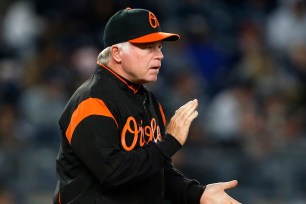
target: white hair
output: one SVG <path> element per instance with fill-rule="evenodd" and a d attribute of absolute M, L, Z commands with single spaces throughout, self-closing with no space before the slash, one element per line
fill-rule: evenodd
<path fill-rule="evenodd" d="M 97 61 L 102 64 L 108 64 L 111 58 L 111 47 L 113 46 L 109 46 L 104 49 L 98 54 Z M 114 45 L 117 46 L 121 49 L 124 50 L 122 51 L 126 53 L 128 52 L 130 43 L 128 42 L 122 42 L 124 43 L 119 43 Z"/>

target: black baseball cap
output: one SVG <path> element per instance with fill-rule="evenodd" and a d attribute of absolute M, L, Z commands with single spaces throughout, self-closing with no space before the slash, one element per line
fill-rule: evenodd
<path fill-rule="evenodd" d="M 178 34 L 162 32 L 159 22 L 156 17 L 151 11 L 143 9 L 135 9 L 127 8 L 117 12 L 110 18 L 105 27 L 103 39 L 105 48 L 106 47 L 119 43 L 123 42 L 140 43 L 146 43 L 160 41 L 174 41 L 179 39 L 180 37 Z"/>

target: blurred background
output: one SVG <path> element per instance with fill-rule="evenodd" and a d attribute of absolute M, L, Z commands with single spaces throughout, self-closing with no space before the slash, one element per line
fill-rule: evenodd
<path fill-rule="evenodd" d="M 239 187 L 228 192 L 242 203 L 255 204 L 306 204 L 306 0 L 137 0 L 130 1 L 110 0 L 54 0 L 50 1 L 30 0 L 1 0 L 0 5 L 0 204 L 47 204 L 52 202 L 52 196 L 56 183 L 55 162 L 60 140 L 58 120 L 66 102 L 74 91 L 95 69 L 96 56 L 103 48 L 102 38 L 104 26 L 107 20 L 114 12 L 127 6 L 135 8 L 139 7 L 149 9 L 155 13 L 164 31 L 178 32 L 182 39 L 174 43 L 165 43 L 163 47 L 164 58 L 158 82 L 147 85 L 162 103 L 168 122 L 176 109 L 189 100 L 199 98 L 199 116 L 192 125 L 189 138 L 184 148 L 175 155 L 174 162 L 188 177 L 197 179 L 204 184 L 235 179 L 239 179 Z"/>

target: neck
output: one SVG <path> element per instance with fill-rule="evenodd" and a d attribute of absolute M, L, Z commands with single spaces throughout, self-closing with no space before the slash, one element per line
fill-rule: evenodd
<path fill-rule="evenodd" d="M 124 70 L 121 63 L 117 63 L 117 62 L 110 61 L 107 65 L 106 63 L 106 66 L 117 74 L 129 81 L 136 84 L 140 84 L 138 82 L 133 79 L 125 72 L 124 71 Z"/>
<path fill-rule="evenodd" d="M 121 81 L 125 84 L 126 84 L 128 88 L 129 88 L 135 93 L 137 93 L 139 89 L 141 86 L 140 84 L 134 83 L 125 78 L 114 71 L 112 68 L 108 67 L 108 65 L 106 65 L 102 64 L 98 62 L 96 63 L 106 69 L 119 79 Z"/>

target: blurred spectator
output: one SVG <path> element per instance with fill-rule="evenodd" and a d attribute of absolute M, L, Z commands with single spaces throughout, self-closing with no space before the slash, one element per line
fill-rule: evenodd
<path fill-rule="evenodd" d="M 76 49 L 71 55 L 71 59 L 70 66 L 74 68 L 72 69 L 75 69 L 79 76 L 79 80 L 78 83 L 80 83 L 84 81 L 86 79 L 95 71 L 96 65 L 96 59 L 98 54 L 98 50 L 95 47 L 91 46 L 86 46 Z"/>
<path fill-rule="evenodd" d="M 306 41 L 304 42 L 300 42 L 294 43 L 289 47 L 287 56 L 288 60 L 288 65 L 287 63 L 288 69 L 288 71 L 292 73 L 297 81 L 302 85 L 306 86 Z"/>
<path fill-rule="evenodd" d="M 268 17 L 267 22 L 267 41 L 273 50 L 277 52 L 282 55 L 287 52 L 292 43 L 301 42 L 306 42 L 306 2 L 303 0 L 281 0 L 280 6 Z"/>
<path fill-rule="evenodd" d="M 212 95 L 219 90 L 222 86 L 224 81 L 225 73 L 227 73 L 227 58 L 226 53 L 221 50 L 212 38 L 211 34 L 211 29 L 209 25 L 204 17 L 200 15 L 188 15 L 186 23 L 187 21 L 186 37 L 188 37 L 188 40 L 186 44 L 186 54 L 194 63 L 192 68 L 196 70 L 202 76 L 205 81 L 206 93 Z"/>
<path fill-rule="evenodd" d="M 207 108 L 208 109 L 207 118 L 207 127 L 210 137 L 216 142 L 223 146 L 223 147 L 240 148 L 240 141 L 245 133 L 242 128 L 246 127 L 249 131 L 253 128 L 252 124 L 247 124 L 247 126 L 244 126 L 245 116 L 251 113 L 252 114 L 256 109 L 254 94 L 254 88 L 251 82 L 246 81 L 235 84 L 233 87 L 220 92 L 211 100 Z"/>
<path fill-rule="evenodd" d="M 264 44 L 264 40 L 262 35 L 262 31 L 255 22 L 246 22 L 240 25 L 238 47 L 239 45 L 240 58 L 237 62 L 231 74 L 232 80 L 238 80 L 236 79 L 247 80 L 251 80 L 256 84 L 254 84 L 256 89 L 260 89 L 257 91 L 267 91 L 268 86 L 266 85 L 273 83 L 275 75 L 277 74 L 276 65 L 271 56 L 266 54 L 266 50 Z"/>
<path fill-rule="evenodd" d="M 59 132 L 57 124 L 59 114 L 61 113 L 66 101 L 66 98 L 62 91 L 63 89 L 63 83 L 60 79 L 56 77 L 52 76 L 46 80 L 44 84 L 39 84 L 35 86 L 28 88 L 22 95 L 20 100 L 21 104 L 20 105 L 22 116 L 22 118 L 26 124 L 27 128 L 24 136 L 35 141 L 52 144 L 52 142 L 57 142 L 58 140 Z"/>
<path fill-rule="evenodd" d="M 0 73 L 0 104 L 3 103 L 7 103 L 15 105 L 18 101 L 21 93 L 22 86 L 21 82 L 20 82 L 23 75 L 23 71 L 20 67 L 20 63 L 12 58 L 2 58 L 4 59 L 0 59 L 0 68 L 1 66 Z"/>
<path fill-rule="evenodd" d="M 8 47 L 13 49 L 19 56 L 25 57 L 29 55 L 34 54 L 36 48 L 35 45 L 36 45 L 35 41 L 37 36 L 39 35 L 43 28 L 43 22 L 39 18 L 34 12 L 33 6 L 30 1 L 16 1 L 9 7 L 5 16 L 3 20 L 3 40 L 7 45 Z"/>

